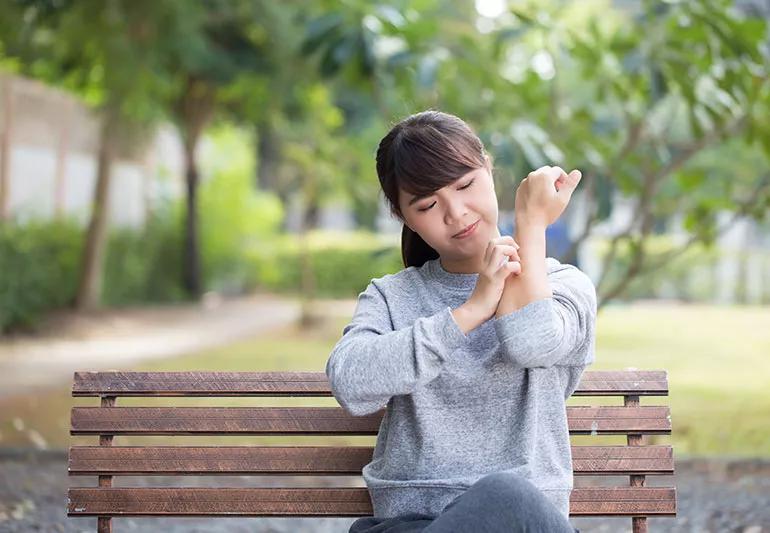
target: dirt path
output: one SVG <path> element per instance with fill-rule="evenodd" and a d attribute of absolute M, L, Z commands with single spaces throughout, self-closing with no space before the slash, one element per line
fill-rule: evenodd
<path fill-rule="evenodd" d="M 110 310 L 88 315 L 63 314 L 49 318 L 39 333 L 33 336 L 0 337 L 0 397 L 9 396 L 35 388 L 65 383 L 71 380 L 73 371 L 81 369 L 100 370 L 119 368 L 143 360 L 171 357 L 237 341 L 276 327 L 285 325 L 300 318 L 300 300 L 271 294 L 260 294 L 230 299 L 207 298 L 200 304 L 115 310 Z"/>

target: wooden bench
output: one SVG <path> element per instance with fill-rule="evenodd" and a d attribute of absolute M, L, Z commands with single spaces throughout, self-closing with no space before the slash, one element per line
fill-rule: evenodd
<path fill-rule="evenodd" d="M 373 514 L 367 488 L 191 488 L 124 488 L 113 486 L 115 476 L 272 475 L 357 476 L 373 454 L 373 446 L 112 446 L 117 435 L 376 435 L 384 412 L 353 418 L 340 407 L 116 407 L 116 397 L 200 396 L 209 397 L 260 396 L 332 396 L 324 372 L 75 372 L 72 396 L 101 397 L 100 407 L 73 407 L 71 415 L 71 435 L 99 435 L 99 446 L 71 446 L 68 473 L 73 476 L 98 476 L 98 487 L 69 487 L 68 516 L 97 518 L 98 532 L 111 531 L 111 517 L 141 516 L 358 517 Z M 586 371 L 574 396 L 623 396 L 623 406 L 567 406 L 569 430 L 572 435 L 627 435 L 627 445 L 572 446 L 574 476 L 630 476 L 628 487 L 577 487 L 571 493 L 570 516 L 632 517 L 633 532 L 647 531 L 647 516 L 676 516 L 676 489 L 672 487 L 645 487 L 646 475 L 672 475 L 675 467 L 671 445 L 645 445 L 643 434 L 671 434 L 669 406 L 639 406 L 640 396 L 664 396 L 669 393 L 666 371 L 624 371 Z"/>

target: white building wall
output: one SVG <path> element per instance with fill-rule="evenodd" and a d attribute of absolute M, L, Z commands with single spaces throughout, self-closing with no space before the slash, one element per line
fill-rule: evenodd
<path fill-rule="evenodd" d="M 85 224 L 90 216 L 96 178 L 99 122 L 92 111 L 70 94 L 35 81 L 5 74 L 0 76 L 0 131 L 4 131 L 10 118 L 10 129 L 6 208 L 9 217 L 23 222 L 33 219 L 50 219 L 60 212 Z M 181 142 L 175 128 L 166 124 L 159 129 L 149 147 L 138 154 L 119 154 L 113 165 L 109 203 L 109 220 L 112 225 L 140 227 L 155 203 L 165 198 L 175 198 L 184 194 L 183 169 L 184 163 Z M 57 172 L 62 182 L 58 185 Z"/>

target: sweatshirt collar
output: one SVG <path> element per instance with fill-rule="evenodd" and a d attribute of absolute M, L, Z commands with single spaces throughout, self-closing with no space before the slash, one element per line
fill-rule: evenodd
<path fill-rule="evenodd" d="M 466 290 L 475 288 L 479 273 L 454 273 L 446 271 L 440 263 L 440 258 L 436 258 L 425 262 L 423 269 L 429 279 L 432 279 L 449 288 Z"/>

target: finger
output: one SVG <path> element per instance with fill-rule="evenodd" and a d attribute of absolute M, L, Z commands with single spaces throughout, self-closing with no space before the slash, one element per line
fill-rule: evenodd
<path fill-rule="evenodd" d="M 495 250 L 499 249 L 502 250 L 504 255 L 509 255 L 512 253 L 517 253 L 517 248 L 511 244 L 510 244 L 499 243 L 495 245 Z"/>
<path fill-rule="evenodd" d="M 517 251 L 514 249 L 509 249 L 507 250 L 503 250 L 502 256 L 499 261 L 497 265 L 498 269 L 503 266 L 510 261 L 521 261 Z"/>
<path fill-rule="evenodd" d="M 484 264 L 488 263 L 490 254 L 493 247 L 495 243 L 495 239 L 490 239 L 492 240 L 489 240 L 484 253 L 483 256 L 483 262 Z"/>
<path fill-rule="evenodd" d="M 510 270 L 512 274 L 517 275 L 521 274 L 522 270 L 521 264 L 520 261 L 511 261 L 505 265 Z"/>
<path fill-rule="evenodd" d="M 575 188 L 582 178 L 582 173 L 579 169 L 574 169 L 568 174 L 567 179 L 568 183 L 570 180 L 572 183 L 573 181 Z"/>
<path fill-rule="evenodd" d="M 509 261 L 508 256 L 504 254 L 501 248 L 497 248 L 492 256 L 493 272 L 492 277 L 499 277 L 506 278 L 516 266 L 512 263 L 519 263 L 518 259 Z"/>
<path fill-rule="evenodd" d="M 545 176 L 553 183 L 563 174 L 566 175 L 566 173 L 559 167 L 550 167 L 542 174 Z"/>
<path fill-rule="evenodd" d="M 520 258 L 516 255 L 511 254 L 513 255 L 504 255 L 500 262 L 498 266 L 498 270 L 499 269 L 505 266 L 510 263 L 519 262 L 520 262 Z"/>
<path fill-rule="evenodd" d="M 506 243 L 509 243 L 519 249 L 520 247 L 519 245 L 511 235 L 505 235 L 501 237 L 504 238 Z"/>
<path fill-rule="evenodd" d="M 507 235 L 494 239 L 497 245 L 498 244 L 508 243 L 514 246 L 515 246 L 518 250 L 519 246 L 515 241 L 512 236 Z"/>
<path fill-rule="evenodd" d="M 506 244 L 498 244 L 497 243 L 496 248 L 502 249 L 503 255 L 509 256 L 513 254 L 517 255 L 518 257 L 518 251 L 516 247 L 512 245 Z"/>
<path fill-rule="evenodd" d="M 564 196 L 568 200 L 578 185 L 582 177 L 582 173 L 579 169 L 575 169 L 565 176 L 562 186 L 557 188 L 559 194 Z"/>
<path fill-rule="evenodd" d="M 504 263 L 504 257 L 506 257 L 502 250 L 501 246 L 496 246 L 492 251 L 488 262 L 486 267 L 488 271 L 490 271 L 492 275 L 495 275 L 502 267 Z"/>
<path fill-rule="evenodd" d="M 519 261 L 510 261 L 503 266 L 499 271 L 506 273 L 502 276 L 505 280 L 509 275 L 519 275 L 521 272 L 521 265 Z"/>

